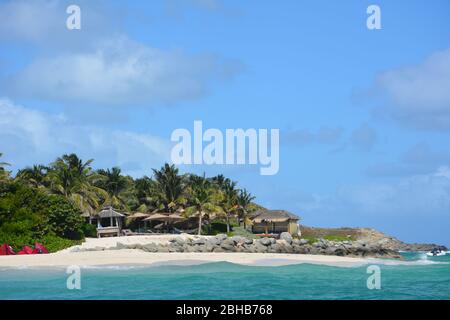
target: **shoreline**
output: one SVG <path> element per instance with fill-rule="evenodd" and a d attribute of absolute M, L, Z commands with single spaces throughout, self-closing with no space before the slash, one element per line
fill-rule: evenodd
<path fill-rule="evenodd" d="M 81 245 L 73 246 L 57 252 L 48 254 L 0 256 L 0 268 L 54 267 L 65 267 L 73 265 L 82 267 L 119 266 L 151 266 L 172 265 L 183 266 L 222 262 L 251 266 L 282 266 L 300 264 L 308 264 L 341 267 L 357 267 L 372 264 L 396 265 L 409 263 L 405 261 L 378 258 L 330 255 L 325 254 L 264 252 L 197 252 L 193 251 L 189 252 L 148 251 L 145 246 L 166 246 L 178 241 L 189 242 L 203 240 L 215 240 L 213 236 L 172 235 L 164 234 L 161 235 L 137 236 L 102 238 L 88 238 Z"/>
<path fill-rule="evenodd" d="M 168 253 L 150 253 L 135 249 L 125 249 L 121 250 L 90 251 L 80 252 L 61 252 L 38 255 L 0 256 L 0 268 L 49 267 L 64 267 L 72 265 L 77 265 L 81 267 L 100 266 L 135 265 L 144 266 L 177 265 L 181 266 L 219 262 L 226 262 L 243 265 L 254 266 L 283 266 L 297 264 L 311 264 L 341 267 L 356 267 L 368 264 L 375 261 L 370 259 L 321 255 L 297 254 L 263 253 Z"/>

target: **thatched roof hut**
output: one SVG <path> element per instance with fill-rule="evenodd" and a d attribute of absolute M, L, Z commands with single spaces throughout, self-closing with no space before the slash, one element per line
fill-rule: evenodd
<path fill-rule="evenodd" d="M 278 222 L 297 221 L 301 219 L 296 215 L 288 211 L 284 210 L 259 210 L 254 213 L 253 218 L 253 222 L 256 223 L 260 223 L 264 221 L 274 222 Z"/>
<path fill-rule="evenodd" d="M 275 233 L 288 232 L 292 234 L 298 233 L 298 222 L 300 219 L 298 216 L 292 213 L 285 210 L 269 210 L 263 209 L 257 211 L 253 214 L 252 223 L 252 231 L 255 233 Z"/>

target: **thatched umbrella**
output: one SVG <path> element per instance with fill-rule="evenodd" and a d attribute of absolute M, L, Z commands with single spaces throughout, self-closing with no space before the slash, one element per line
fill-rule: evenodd
<path fill-rule="evenodd" d="M 171 213 L 156 213 L 154 214 L 153 214 L 147 218 L 144 219 L 144 221 L 162 221 L 167 225 L 169 224 L 167 223 L 172 223 L 178 221 L 184 220 L 185 218 L 178 214 L 174 213 L 170 214 Z"/>
<path fill-rule="evenodd" d="M 137 213 L 134 213 L 127 217 L 130 219 L 142 219 L 146 218 L 150 216 L 150 214 L 143 213 L 139 212 L 135 212 Z"/>
<path fill-rule="evenodd" d="M 138 232 L 141 232 L 141 224 L 142 220 L 150 216 L 149 214 L 139 212 L 135 212 L 126 218 L 132 221 L 138 220 Z M 146 222 L 144 220 L 144 230 L 146 229 L 145 224 L 146 226 Z"/>
<path fill-rule="evenodd" d="M 167 214 L 155 213 L 144 219 L 144 221 L 150 221 L 154 220 L 163 221 L 170 221 L 169 214 Z"/>

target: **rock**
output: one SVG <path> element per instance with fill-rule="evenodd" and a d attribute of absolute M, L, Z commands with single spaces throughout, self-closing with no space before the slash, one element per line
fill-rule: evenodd
<path fill-rule="evenodd" d="M 259 243 L 265 246 L 269 246 L 272 242 L 270 238 L 264 237 L 266 238 L 261 238 L 259 241 Z"/>
<path fill-rule="evenodd" d="M 194 245 L 204 245 L 206 242 L 204 238 L 197 238 L 199 239 L 195 239 L 193 242 Z"/>
<path fill-rule="evenodd" d="M 217 237 L 212 237 L 207 239 L 207 244 L 211 245 L 212 246 L 219 245 L 223 240 Z"/>
<path fill-rule="evenodd" d="M 286 232 L 282 232 L 280 235 L 280 239 L 283 240 L 285 240 L 288 244 L 292 244 L 293 239 L 290 233 Z"/>
<path fill-rule="evenodd" d="M 219 238 L 219 241 L 222 241 L 228 238 L 229 237 L 225 234 L 219 234 L 215 236 L 218 240 Z"/>
<path fill-rule="evenodd" d="M 157 250 L 157 252 L 169 252 L 169 247 L 161 244 L 160 244 L 156 246 Z"/>
<path fill-rule="evenodd" d="M 244 241 L 244 244 L 249 245 L 253 244 L 253 239 L 247 239 L 247 237 Z"/>
<path fill-rule="evenodd" d="M 271 253 L 279 253 L 283 252 L 282 247 L 280 244 L 276 243 L 268 247 L 268 252 Z"/>
<path fill-rule="evenodd" d="M 300 239 L 299 242 L 300 245 L 305 245 L 309 243 L 309 241 L 305 239 Z"/>
<path fill-rule="evenodd" d="M 146 251 L 147 252 L 158 252 L 158 247 L 153 243 L 149 243 L 147 244 L 146 244 L 142 246 L 142 250 Z"/>
<path fill-rule="evenodd" d="M 244 243 L 245 239 L 244 237 L 240 236 L 234 236 L 230 238 L 232 239 L 231 240 L 236 244 L 240 243 Z"/>
<path fill-rule="evenodd" d="M 254 252 L 261 253 L 269 252 L 268 251 L 268 246 L 270 243 L 270 241 L 269 240 L 269 244 L 265 245 L 261 243 L 261 241 L 257 242 L 256 242 L 254 246 Z"/>
<path fill-rule="evenodd" d="M 228 251 L 234 251 L 235 249 L 235 244 L 233 240 L 229 238 L 225 240 L 220 244 L 220 246 L 221 248 Z"/>
<path fill-rule="evenodd" d="M 79 252 L 83 251 L 80 246 L 75 246 L 71 248 L 70 251 L 71 252 Z"/>
<path fill-rule="evenodd" d="M 183 238 L 179 237 L 178 237 L 171 239 L 168 241 L 174 244 L 180 245 L 184 245 L 185 242 Z"/>
<path fill-rule="evenodd" d="M 290 243 L 283 239 L 277 241 L 276 245 L 278 245 L 280 249 L 280 252 L 287 253 L 293 253 L 294 251 L 294 250 Z M 272 246 L 274 246 L 273 244 Z"/>

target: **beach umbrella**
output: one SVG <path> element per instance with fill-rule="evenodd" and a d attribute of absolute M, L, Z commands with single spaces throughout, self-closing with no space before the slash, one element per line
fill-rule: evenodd
<path fill-rule="evenodd" d="M 127 217 L 127 219 L 132 220 L 141 220 L 141 221 L 138 221 L 138 232 L 141 232 L 141 229 L 142 219 L 149 217 L 150 215 L 145 213 L 139 212 L 137 212 Z M 145 220 L 144 222 L 144 230 L 146 229 Z"/>
<path fill-rule="evenodd" d="M 137 213 L 134 213 L 127 217 L 130 219 L 141 219 L 146 218 L 150 216 L 150 214 L 143 213 L 139 212 L 135 212 Z"/>
<path fill-rule="evenodd" d="M 162 221 L 167 225 L 168 223 L 172 223 L 178 221 L 184 220 L 186 218 L 184 218 L 180 215 L 175 213 L 171 214 L 167 213 L 166 214 L 160 213 L 156 213 L 154 214 L 153 214 L 149 217 L 144 219 L 144 221 Z"/>
<path fill-rule="evenodd" d="M 177 221 L 181 221 L 187 219 L 178 214 L 174 213 L 175 214 L 171 214 L 167 217 L 169 217 L 171 222 L 172 220 L 173 222 Z"/>
<path fill-rule="evenodd" d="M 170 219 L 168 214 L 155 213 L 144 219 L 144 221 L 150 221 L 154 220 L 163 221 L 169 221 Z"/>

